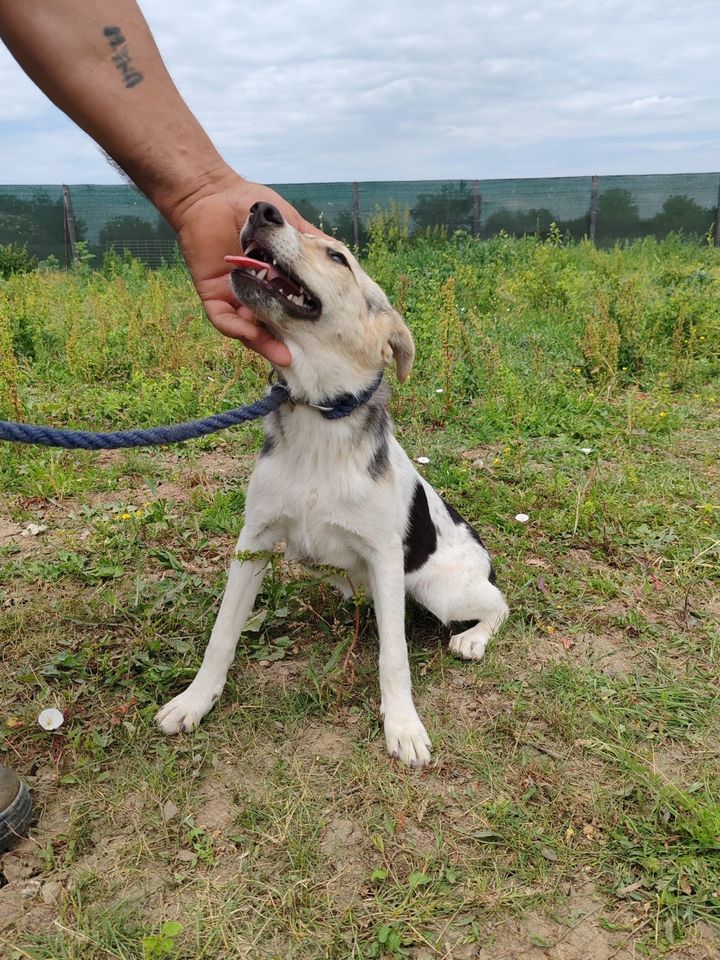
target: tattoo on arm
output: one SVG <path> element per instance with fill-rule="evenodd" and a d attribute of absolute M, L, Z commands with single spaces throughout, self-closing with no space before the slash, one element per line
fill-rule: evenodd
<path fill-rule="evenodd" d="M 105 26 L 103 33 L 113 54 L 111 59 L 121 74 L 126 88 L 131 89 L 143 80 L 143 75 L 135 69 L 132 58 L 128 50 L 127 40 L 118 26 Z"/>

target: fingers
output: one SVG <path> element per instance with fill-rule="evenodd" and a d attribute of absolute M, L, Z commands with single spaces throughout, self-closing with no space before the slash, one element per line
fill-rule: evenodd
<path fill-rule="evenodd" d="M 275 365 L 285 367 L 290 365 L 292 361 L 292 357 L 288 348 L 285 344 L 275 338 L 263 326 L 254 326 L 255 336 L 251 339 L 242 341 L 246 346 L 263 356 Z"/>
<path fill-rule="evenodd" d="M 273 337 L 267 329 L 256 324 L 253 313 L 246 307 L 240 307 L 237 311 L 230 308 L 226 301 L 210 301 L 205 303 L 206 314 L 217 330 L 227 337 L 240 340 L 246 347 L 253 350 L 278 366 L 289 366 L 291 362 L 291 355 L 285 344 Z"/>
<path fill-rule="evenodd" d="M 269 336 L 267 340 L 250 340 L 243 337 L 239 338 L 246 347 L 254 351 L 264 357 L 275 366 L 286 367 L 290 365 L 292 360 L 291 355 L 287 347 L 283 343 Z"/>

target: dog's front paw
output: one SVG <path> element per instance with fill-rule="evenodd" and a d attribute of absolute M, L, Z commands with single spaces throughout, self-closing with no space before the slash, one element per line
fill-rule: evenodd
<path fill-rule="evenodd" d="M 211 709 L 217 701 L 219 694 L 211 694 L 195 687 L 191 684 L 187 689 L 169 702 L 156 714 L 155 721 L 158 727 L 166 734 L 172 734 L 180 732 L 188 732 L 197 727 L 202 719 Z"/>
<path fill-rule="evenodd" d="M 417 714 L 413 713 L 400 713 L 393 715 L 386 713 L 384 724 L 385 735 L 388 753 L 410 767 L 419 768 L 426 766 L 431 761 L 431 742 L 423 724 Z"/>
<path fill-rule="evenodd" d="M 490 637 L 490 632 L 485 628 L 479 624 L 461 633 L 451 636 L 449 644 L 449 650 L 454 654 L 464 659 L 473 659 L 478 660 L 482 658 L 486 647 Z"/>

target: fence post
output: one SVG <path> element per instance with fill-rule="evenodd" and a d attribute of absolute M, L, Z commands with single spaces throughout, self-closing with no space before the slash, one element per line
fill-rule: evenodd
<path fill-rule="evenodd" d="M 75 261 L 76 257 L 77 234 L 70 190 L 69 186 L 63 184 L 63 202 L 65 226 L 70 245 L 71 261 Z"/>
<path fill-rule="evenodd" d="M 720 183 L 719 181 L 718 192 L 718 199 L 716 212 L 715 225 L 715 247 L 720 247 Z"/>
<path fill-rule="evenodd" d="M 472 180 L 473 209 L 473 235 L 479 238 L 481 231 L 481 223 L 482 199 L 479 182 L 478 180 Z"/>
<path fill-rule="evenodd" d="M 359 185 L 357 181 L 354 181 L 352 185 L 353 201 L 352 214 L 355 246 L 358 250 L 360 246 L 360 214 L 359 191 Z"/>
<path fill-rule="evenodd" d="M 590 216 L 589 231 L 590 242 L 595 243 L 598 212 L 599 192 L 599 176 L 593 174 L 591 182 Z"/>

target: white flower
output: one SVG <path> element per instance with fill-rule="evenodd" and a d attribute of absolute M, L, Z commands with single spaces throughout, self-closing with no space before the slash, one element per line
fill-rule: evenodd
<path fill-rule="evenodd" d="M 427 464 L 431 461 L 428 457 L 424 456 L 420 456 L 416 458 L 416 462 L 420 464 Z"/>
<path fill-rule="evenodd" d="M 589 455 L 593 450 L 593 448 L 589 447 L 582 447 L 584 448 L 579 448 L 581 452 L 585 454 L 585 455 Z"/>
<path fill-rule="evenodd" d="M 40 726 L 45 730 L 52 731 L 60 727 L 64 721 L 64 717 L 61 711 L 55 708 L 47 708 L 40 713 L 37 719 Z"/>
<path fill-rule="evenodd" d="M 529 515 L 523 513 L 519 513 L 515 516 L 515 520 L 521 523 L 527 523 L 529 519 Z"/>

